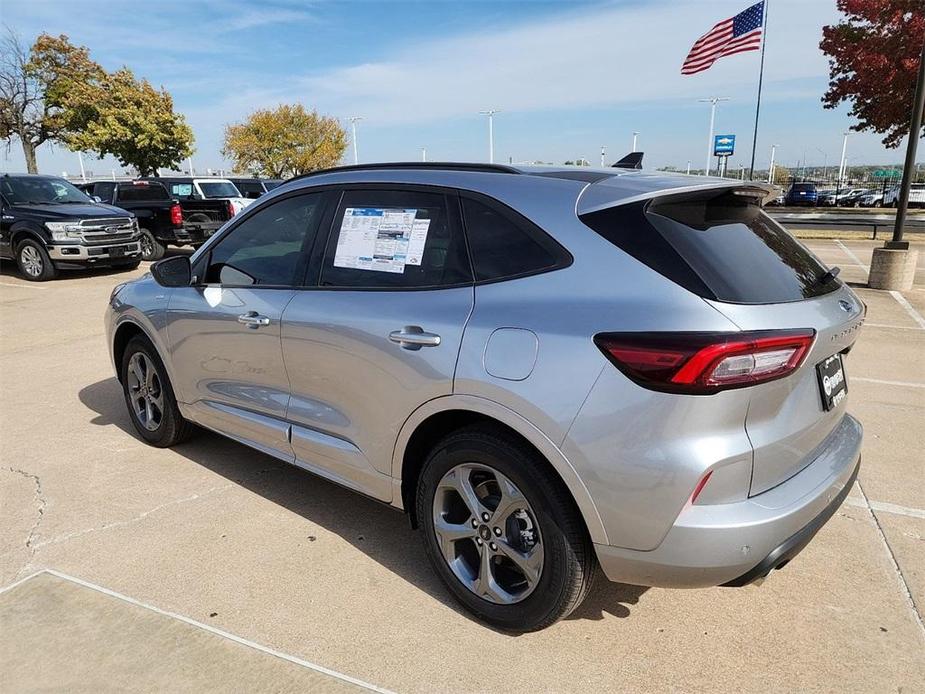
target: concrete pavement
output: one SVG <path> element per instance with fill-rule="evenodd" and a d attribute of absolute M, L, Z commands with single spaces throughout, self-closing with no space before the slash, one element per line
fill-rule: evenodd
<path fill-rule="evenodd" d="M 850 406 L 867 430 L 860 483 L 840 510 L 799 557 L 760 587 L 675 591 L 598 583 L 583 606 L 568 619 L 540 633 L 516 636 L 497 633 L 471 620 L 455 606 L 427 565 L 419 536 L 399 513 L 230 441 L 205 433 L 171 451 L 149 448 L 135 438 L 105 351 L 101 315 L 112 286 L 138 273 L 77 275 L 40 285 L 25 282 L 5 263 L 0 276 L 0 587 L 49 567 L 145 603 L 379 686 L 402 692 L 529 690 L 700 691 L 722 689 L 745 691 L 913 691 L 925 680 L 925 465 L 922 454 L 925 400 L 925 276 L 916 288 L 901 295 L 857 289 L 869 308 L 868 323 L 848 359 Z M 863 241 L 805 241 L 827 262 L 840 265 L 847 281 L 862 282 L 873 245 Z M 0 621 L 0 669 L 29 684 L 27 666 L 8 646 L 29 628 L 6 629 Z M 241 682 L 261 681 L 273 688 L 260 655 L 241 673 Z M 28 581 L 0 598 L 0 620 L 7 620 L 18 592 Z M 141 640 L 137 649 L 124 649 L 126 663 L 150 657 Z M 81 657 L 92 671 L 94 654 L 90 648 Z M 102 643 L 113 635 L 101 627 Z M 45 585 L 43 591 L 70 591 Z"/>

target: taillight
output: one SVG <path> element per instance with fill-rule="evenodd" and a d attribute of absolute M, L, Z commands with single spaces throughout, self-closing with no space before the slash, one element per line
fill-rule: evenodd
<path fill-rule="evenodd" d="M 235 208 L 231 200 L 227 201 L 228 212 L 229 218 L 234 217 L 236 212 Z"/>
<path fill-rule="evenodd" d="M 652 389 L 677 393 L 707 394 L 726 389 L 749 386 L 785 377 L 800 366 L 813 343 L 815 331 L 811 329 L 739 332 L 735 333 L 603 333 L 595 336 L 594 342 L 619 369 L 637 383 Z"/>
<path fill-rule="evenodd" d="M 183 222 L 182 209 L 179 204 L 173 204 L 170 209 L 170 214 L 171 224 L 174 226 L 182 226 Z"/>

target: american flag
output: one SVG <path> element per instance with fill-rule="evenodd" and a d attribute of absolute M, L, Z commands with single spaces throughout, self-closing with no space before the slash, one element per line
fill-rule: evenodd
<path fill-rule="evenodd" d="M 761 47 L 762 28 L 764 9 L 764 0 L 762 0 L 731 18 L 721 21 L 694 43 L 681 68 L 681 73 L 685 75 L 694 74 L 707 69 L 719 58 L 747 51 L 757 50 Z"/>

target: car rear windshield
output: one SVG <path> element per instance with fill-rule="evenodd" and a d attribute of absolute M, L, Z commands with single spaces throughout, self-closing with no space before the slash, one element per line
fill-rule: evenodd
<path fill-rule="evenodd" d="M 241 196 L 237 188 L 229 181 L 203 181 L 198 184 L 204 197 L 211 199 L 220 198 L 235 198 Z"/>
<path fill-rule="evenodd" d="M 135 185 L 125 185 L 119 186 L 118 193 L 118 199 L 122 201 L 144 201 L 169 200 L 170 197 L 165 187 L 161 184 L 153 183 L 155 184 Z"/>
<path fill-rule="evenodd" d="M 811 183 L 796 183 L 798 184 L 793 184 L 792 189 L 796 191 L 810 191 L 815 190 L 815 185 Z"/>
<path fill-rule="evenodd" d="M 580 216 L 583 222 L 616 246 L 674 282 L 703 297 L 726 302 L 754 304 L 796 301 L 833 292 L 839 285 L 820 261 L 761 209 L 756 199 L 727 192 L 714 192 L 682 195 L 608 208 Z"/>

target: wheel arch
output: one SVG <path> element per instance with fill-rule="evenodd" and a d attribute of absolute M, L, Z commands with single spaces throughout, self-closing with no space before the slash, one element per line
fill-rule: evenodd
<path fill-rule="evenodd" d="M 168 375 L 176 394 L 176 383 L 173 370 L 170 362 L 166 357 L 166 350 L 156 331 L 147 328 L 132 317 L 123 317 L 116 325 L 112 333 L 111 346 L 112 361 L 116 372 L 116 376 L 120 383 L 122 378 L 121 369 L 122 360 L 125 349 L 132 338 L 139 335 L 147 339 L 153 346 Z"/>
<path fill-rule="evenodd" d="M 500 426 L 533 448 L 563 484 L 578 508 L 590 538 L 594 543 L 607 544 L 607 535 L 590 493 L 571 464 L 555 444 L 530 422 L 512 410 L 496 402 L 480 397 L 464 395 L 450 395 L 432 400 L 419 407 L 405 422 L 396 441 L 392 459 L 393 505 L 405 510 L 411 518 L 412 524 L 416 524 L 414 496 L 426 453 L 441 439 L 457 429 L 480 422 Z"/>
<path fill-rule="evenodd" d="M 48 239 L 44 238 L 41 232 L 30 226 L 21 226 L 17 228 L 15 227 L 11 230 L 10 243 L 10 249 L 11 255 L 15 256 L 16 249 L 19 243 L 28 238 L 36 241 L 47 247 L 48 243 Z"/>

